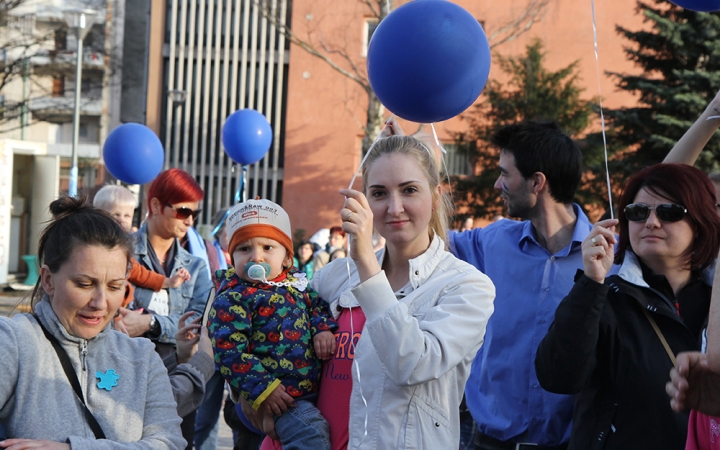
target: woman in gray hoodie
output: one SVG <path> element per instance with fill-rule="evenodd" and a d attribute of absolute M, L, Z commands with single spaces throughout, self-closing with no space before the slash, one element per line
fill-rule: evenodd
<path fill-rule="evenodd" d="M 4 425 L 8 439 L 0 442 L 0 448 L 19 450 L 30 448 L 74 450 L 85 449 L 182 449 L 186 444 L 180 432 L 180 422 L 166 370 L 152 343 L 145 339 L 133 339 L 109 327 L 122 302 L 132 245 L 130 238 L 110 216 L 79 199 L 64 197 L 51 203 L 50 208 L 54 218 L 41 235 L 38 252 L 41 276 L 33 294 L 32 313 L 0 319 L 0 422 Z"/>

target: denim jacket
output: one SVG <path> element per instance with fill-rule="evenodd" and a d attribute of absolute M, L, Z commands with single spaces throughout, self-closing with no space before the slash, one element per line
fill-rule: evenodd
<path fill-rule="evenodd" d="M 178 251 L 174 259 L 173 273 L 184 267 L 191 275 L 191 279 L 183 283 L 179 288 L 168 288 L 170 312 L 168 316 L 157 315 L 156 317 L 161 329 L 161 333 L 157 341 L 162 343 L 175 344 L 174 336 L 177 330 L 179 318 L 184 312 L 194 310 L 198 316 L 202 314 L 212 285 L 205 262 L 200 258 L 193 256 L 178 244 Z M 135 248 L 135 257 L 140 264 L 148 269 L 154 270 L 147 249 L 147 226 L 143 225 L 135 235 L 136 239 Z M 137 287 L 135 291 L 135 303 L 138 307 L 147 308 L 152 298 L 153 290 Z"/>

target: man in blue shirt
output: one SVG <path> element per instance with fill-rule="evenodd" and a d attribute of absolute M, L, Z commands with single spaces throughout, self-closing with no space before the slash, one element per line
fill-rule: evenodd
<path fill-rule="evenodd" d="M 593 227 L 573 198 L 581 180 L 582 155 L 574 142 L 553 122 L 527 121 L 500 129 L 491 140 L 501 150 L 499 164 L 500 175 L 495 184 L 511 216 L 522 218 L 523 222 L 506 220 L 496 222 L 485 228 L 450 235 L 451 248 L 458 257 L 472 264 L 490 277 L 496 287 L 495 311 L 488 323 L 484 343 L 474 360 L 465 393 L 467 405 L 478 427 L 475 450 L 517 449 L 528 443 L 531 450 L 566 448 L 571 429 L 573 397 L 548 393 L 539 386 L 534 367 L 536 349 L 553 321 L 556 307 L 572 288 L 575 274 L 582 265 L 580 245 Z"/>

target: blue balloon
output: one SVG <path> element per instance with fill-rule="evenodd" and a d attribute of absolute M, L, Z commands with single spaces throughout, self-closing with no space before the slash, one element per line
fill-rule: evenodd
<path fill-rule="evenodd" d="M 491 54 L 487 38 L 477 19 L 460 6 L 445 0 L 417 0 L 399 7 L 382 20 L 373 34 L 368 50 L 367 67 L 370 84 L 381 103 L 399 117 L 418 123 L 432 123 L 446 120 L 458 115 L 474 103 L 484 88 L 489 74 Z"/>
<path fill-rule="evenodd" d="M 235 112 L 226 119 L 222 129 L 222 142 L 229 157 L 238 164 L 245 165 L 253 164 L 262 159 L 269 149 L 272 142 L 272 129 L 264 115 L 253 109 L 243 109 Z"/>
<path fill-rule="evenodd" d="M 155 133 L 144 125 L 136 123 L 127 123 L 117 127 L 108 135 L 103 147 L 103 156 L 107 170 L 116 178 L 128 184 L 144 184 L 153 180 L 161 172 L 164 161 L 164 150 L 161 142 Z"/>
<path fill-rule="evenodd" d="M 675 4 L 683 8 L 699 12 L 707 12 L 720 11 L 720 0 L 670 0 Z"/>

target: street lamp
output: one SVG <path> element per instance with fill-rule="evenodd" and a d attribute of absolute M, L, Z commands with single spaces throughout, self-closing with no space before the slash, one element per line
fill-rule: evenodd
<path fill-rule="evenodd" d="M 186 96 L 187 95 L 186 91 L 177 89 L 173 89 L 168 91 L 168 95 L 170 99 L 174 106 L 179 106 L 185 102 Z"/>
<path fill-rule="evenodd" d="M 69 195 L 73 197 L 77 197 L 78 173 L 78 165 L 77 156 L 79 136 L 80 101 L 81 91 L 82 63 L 83 40 L 92 26 L 97 13 L 92 10 L 73 10 L 64 12 L 65 21 L 68 25 L 70 33 L 76 37 L 77 43 L 76 71 L 73 125 L 72 160 L 70 172 Z"/>

